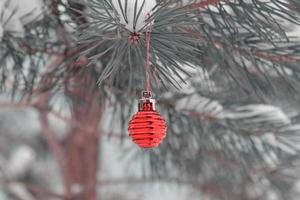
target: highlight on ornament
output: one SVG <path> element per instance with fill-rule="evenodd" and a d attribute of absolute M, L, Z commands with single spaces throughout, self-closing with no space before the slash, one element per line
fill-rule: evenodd
<path fill-rule="evenodd" d="M 152 97 L 151 92 L 143 92 L 142 98 L 140 100 L 138 106 L 138 111 L 129 122 L 129 128 L 128 126 L 129 135 L 132 139 L 134 143 L 136 143 L 139 147 L 144 148 L 151 148 L 158 147 L 166 136 L 167 126 L 165 121 L 161 115 L 156 111 L 155 106 L 155 101 Z"/>

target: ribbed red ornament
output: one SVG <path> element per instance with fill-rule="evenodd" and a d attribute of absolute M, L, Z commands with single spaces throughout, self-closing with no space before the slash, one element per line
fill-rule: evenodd
<path fill-rule="evenodd" d="M 167 127 L 165 121 L 160 114 L 155 111 L 155 100 L 151 98 L 151 93 L 143 93 L 143 97 L 140 101 L 139 106 L 139 110 L 133 117 L 129 123 L 128 132 L 129 130 L 129 135 L 132 139 L 134 143 L 136 143 L 139 147 L 144 148 L 153 148 L 158 146 L 166 136 Z"/>

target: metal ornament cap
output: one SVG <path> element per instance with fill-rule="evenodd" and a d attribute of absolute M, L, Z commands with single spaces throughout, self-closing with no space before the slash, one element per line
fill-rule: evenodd
<path fill-rule="evenodd" d="M 143 95 L 139 103 L 139 110 L 133 117 L 130 121 L 128 129 L 129 135 L 132 139 L 134 143 L 136 143 L 139 147 L 144 148 L 153 148 L 158 147 L 166 136 L 167 127 L 165 121 L 161 115 L 155 110 L 155 100 L 151 98 L 151 93 L 143 92 Z"/>

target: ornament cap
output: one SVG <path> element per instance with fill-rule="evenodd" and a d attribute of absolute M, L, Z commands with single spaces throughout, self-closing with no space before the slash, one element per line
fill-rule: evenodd
<path fill-rule="evenodd" d="M 138 108 L 139 111 L 155 111 L 155 99 L 152 98 L 152 96 L 151 92 L 143 91 L 142 93 L 142 97 L 139 101 Z"/>

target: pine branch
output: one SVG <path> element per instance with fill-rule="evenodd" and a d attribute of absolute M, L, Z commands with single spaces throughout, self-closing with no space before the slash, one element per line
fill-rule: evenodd
<path fill-rule="evenodd" d="M 186 6 L 193 9 L 198 8 L 204 8 L 210 5 L 215 5 L 219 3 L 221 1 L 219 0 L 200 0 L 200 1 L 195 3 L 189 4 Z"/>

